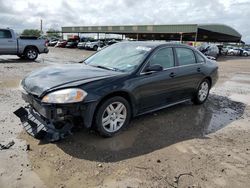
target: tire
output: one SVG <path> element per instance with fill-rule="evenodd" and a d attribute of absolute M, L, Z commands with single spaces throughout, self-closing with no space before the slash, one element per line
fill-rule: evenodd
<path fill-rule="evenodd" d="M 208 79 L 204 79 L 200 84 L 196 93 L 192 101 L 193 101 L 194 104 L 199 105 L 204 103 L 207 99 L 209 95 L 210 87 L 211 89 L 211 84 L 209 80 Z"/>
<path fill-rule="evenodd" d="M 25 58 L 29 60 L 34 61 L 36 58 L 37 60 L 38 54 L 38 50 L 37 52 L 36 48 L 32 47 L 28 48 L 25 50 Z"/>
<path fill-rule="evenodd" d="M 247 57 L 248 55 L 248 53 L 243 53 L 243 56 Z"/>
<path fill-rule="evenodd" d="M 235 55 L 234 52 L 230 52 L 229 55 L 234 56 Z"/>
<path fill-rule="evenodd" d="M 93 49 L 95 51 L 97 51 L 98 47 L 99 46 L 94 46 Z"/>
<path fill-rule="evenodd" d="M 103 102 L 101 104 L 98 108 L 95 117 L 95 126 L 98 131 L 102 136 L 107 137 L 111 137 L 120 132 L 123 128 L 127 126 L 131 118 L 131 109 L 130 105 L 126 99 L 122 97 L 118 96 L 110 98 Z"/>

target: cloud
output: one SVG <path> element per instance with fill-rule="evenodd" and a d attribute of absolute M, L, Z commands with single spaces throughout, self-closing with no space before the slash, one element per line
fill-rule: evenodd
<path fill-rule="evenodd" d="M 139 1 L 131 0 L 74 0 L 70 1 L 62 0 L 45 0 L 41 1 L 25 0 L 10 0 L 8 1 L 0 0 L 0 26 L 13 28 L 20 32 L 22 30 L 26 28 L 35 28 L 39 29 L 40 19 L 43 19 L 44 27 L 45 30 L 52 28 L 59 29 L 63 26 L 96 25 L 150 24 L 168 24 L 191 23 L 222 23 L 232 26 L 242 34 L 244 40 L 250 43 L 250 22 L 248 21 L 250 16 L 250 0 L 211 0 L 207 1 L 193 0 L 184 0 L 180 1 L 170 0 L 137 0 Z"/>

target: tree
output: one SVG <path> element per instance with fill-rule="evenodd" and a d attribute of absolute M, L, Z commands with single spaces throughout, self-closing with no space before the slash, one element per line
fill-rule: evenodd
<path fill-rule="evenodd" d="M 51 28 L 52 29 L 49 29 L 46 33 L 49 38 L 60 38 L 60 31 L 56 30 Z"/>
<path fill-rule="evenodd" d="M 28 36 L 33 36 L 40 37 L 41 35 L 41 34 L 40 30 L 34 29 L 27 29 L 23 30 L 23 31 L 21 35 Z"/>

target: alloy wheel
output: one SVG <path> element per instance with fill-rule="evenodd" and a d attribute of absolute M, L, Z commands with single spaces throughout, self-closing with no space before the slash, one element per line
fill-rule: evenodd
<path fill-rule="evenodd" d="M 200 88 L 198 92 L 198 97 L 201 102 L 203 102 L 207 97 L 209 90 L 209 86 L 207 82 L 203 82 L 200 86 Z"/>
<path fill-rule="evenodd" d="M 31 49 L 29 51 L 28 49 L 27 55 L 29 59 L 33 59 L 36 58 L 37 53 L 36 52 L 35 50 Z"/>
<path fill-rule="evenodd" d="M 113 133 L 117 131 L 122 127 L 126 120 L 127 116 L 127 111 L 126 107 L 123 103 L 119 102 L 114 102 L 107 106 L 103 113 L 102 118 L 102 125 L 104 129 L 108 132 Z"/>

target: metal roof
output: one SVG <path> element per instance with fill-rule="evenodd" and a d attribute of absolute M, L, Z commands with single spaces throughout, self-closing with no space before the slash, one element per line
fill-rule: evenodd
<path fill-rule="evenodd" d="M 237 31 L 233 28 L 229 26 L 221 24 L 199 24 L 198 27 L 200 29 L 202 29 L 214 32 L 225 34 L 232 36 L 238 37 L 242 37 L 242 35 Z"/>
<path fill-rule="evenodd" d="M 133 38 L 139 35 L 140 39 L 154 39 L 156 40 L 161 39 L 168 40 L 175 39 L 179 38 L 179 35 L 190 34 L 190 36 L 186 35 L 186 39 L 184 36 L 183 40 L 194 40 L 196 34 L 198 32 L 197 41 L 207 41 L 236 42 L 240 42 L 241 38 L 241 34 L 231 27 L 226 25 L 220 24 L 182 24 L 178 25 L 174 24 L 172 25 L 131 25 L 109 26 L 80 26 L 66 27 L 62 27 L 62 33 L 96 33 L 119 34 L 124 34 Z"/>
<path fill-rule="evenodd" d="M 82 33 L 80 32 L 89 33 L 115 33 L 119 34 L 136 33 L 176 33 L 183 32 L 187 33 L 192 32 L 196 32 L 197 28 L 197 25 L 193 24 L 188 24 L 190 25 L 134 25 L 114 26 L 86 26 L 66 27 L 62 27 L 62 32 L 67 33 L 77 32 Z"/>

